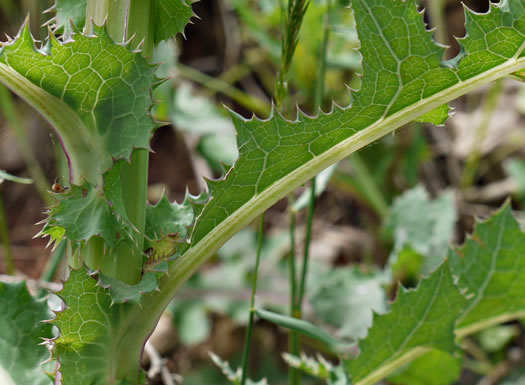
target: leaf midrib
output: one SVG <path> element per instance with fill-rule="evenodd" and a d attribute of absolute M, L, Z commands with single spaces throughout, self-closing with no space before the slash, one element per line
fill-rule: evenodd
<path fill-rule="evenodd" d="M 386 135 L 399 127 L 436 108 L 487 83 L 519 70 L 525 68 L 525 58 L 518 58 L 525 45 L 524 41 L 514 57 L 499 65 L 478 75 L 457 83 L 452 86 L 380 120 L 337 144 L 331 148 L 267 187 L 264 191 L 254 196 L 194 245 L 170 267 L 169 275 L 165 276 L 160 282 L 161 292 L 145 306 L 157 307 L 159 303 L 166 305 L 181 285 L 226 241 L 245 225 L 283 196 L 289 191 L 305 182 L 322 170 L 332 164 L 346 157 L 355 151 Z"/>

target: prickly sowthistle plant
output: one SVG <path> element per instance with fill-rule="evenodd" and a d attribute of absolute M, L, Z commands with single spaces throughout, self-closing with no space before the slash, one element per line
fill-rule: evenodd
<path fill-rule="evenodd" d="M 525 0 L 503 0 L 484 15 L 465 10 L 467 35 L 459 41 L 462 49 L 459 57 L 443 62 L 444 49 L 433 41 L 412 1 L 388 0 L 353 0 L 363 62 L 362 85 L 348 108 L 333 107 L 333 111 L 310 118 L 299 111 L 296 121 L 288 121 L 275 112 L 266 120 L 246 120 L 233 113 L 240 157 L 221 179 L 208 181 L 208 191 L 197 197 L 188 195 L 183 204 L 171 203 L 164 197 L 154 207 L 146 203 L 147 162 L 150 139 L 156 126 L 149 116 L 152 89 L 160 82 L 148 60 L 156 43 L 182 31 L 192 15 L 191 7 L 177 0 L 116 2 L 57 0 L 55 29 L 41 47 L 37 47 L 25 23 L 16 38 L 0 48 L 0 82 L 29 103 L 50 122 L 60 139 L 69 165 L 69 189 L 58 194 L 41 233 L 56 243 L 69 242 L 71 274 L 59 295 L 66 304 L 53 321 L 61 333 L 52 343 L 56 382 L 66 384 L 138 384 L 144 381 L 139 365 L 143 345 L 169 301 L 185 281 L 230 237 L 286 194 L 328 166 L 414 119 L 441 125 L 449 115 L 448 102 L 491 81 L 522 71 L 525 67 Z M 358 384 L 373 384 L 402 365 L 434 348 L 451 353 L 456 349 L 455 338 L 524 314 L 525 238 L 507 206 L 488 221 L 478 225 L 475 236 L 455 252 L 414 291 L 400 290 L 389 314 L 377 316 L 367 338 L 360 342 L 360 355 L 353 361 L 343 356 L 338 370 Z M 38 373 L 38 361 L 44 354 L 32 345 L 34 363 L 12 361 L 12 346 L 0 348 L 0 375 L 9 383 L 49 383 L 49 378 Z M 2 305 L 13 311 L 17 306 L 36 306 L 21 286 L 1 285 Z M 34 328 L 34 318 L 10 326 L 13 333 L 26 334 L 23 327 Z M 318 371 L 320 377 L 332 381 L 336 369 Z M 49 327 L 37 328 L 36 333 L 50 335 Z M 142 41 L 142 51 L 136 51 L 137 41 Z M 39 314 L 45 319 L 47 312 L 40 308 Z"/>

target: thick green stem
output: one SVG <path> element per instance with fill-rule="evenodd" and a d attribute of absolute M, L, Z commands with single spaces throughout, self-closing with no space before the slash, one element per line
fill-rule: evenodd
<path fill-rule="evenodd" d="M 252 282 L 252 289 L 250 301 L 250 314 L 244 344 L 242 363 L 242 370 L 241 385 L 245 385 L 247 377 L 247 372 L 251 341 L 253 327 L 256 309 L 255 306 L 255 297 L 257 289 L 257 283 L 261 252 L 262 248 L 264 232 L 264 212 L 260 218 L 258 237 L 257 244 L 256 259 Z"/>
<path fill-rule="evenodd" d="M 142 149 L 138 149 L 133 152 L 130 163 L 121 167 L 121 186 L 123 199 L 128 217 L 137 229 L 136 238 L 136 244 L 132 246 L 124 245 L 109 253 L 104 254 L 104 243 L 99 239 L 93 239 L 89 241 L 86 250 L 86 262 L 91 269 L 101 269 L 104 274 L 121 280 L 130 284 L 134 284 L 140 281 L 143 261 L 143 253 L 145 218 L 146 212 L 149 151 Z M 119 43 L 125 42 L 134 34 L 133 48 L 141 44 L 142 54 L 146 57 L 151 59 L 153 55 L 153 26 L 151 22 L 151 1 L 133 1 L 89 0 L 87 8 L 87 33 L 92 27 L 91 20 L 99 26 L 105 22 L 109 33 L 113 40 Z"/>

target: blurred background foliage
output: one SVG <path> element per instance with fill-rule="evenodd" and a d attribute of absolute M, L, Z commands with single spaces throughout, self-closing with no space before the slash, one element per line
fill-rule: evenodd
<path fill-rule="evenodd" d="M 399 285 L 414 287 L 447 256 L 449 242 L 461 243 L 471 230 L 476 217 L 484 217 L 510 198 L 518 219 L 524 219 L 525 191 L 525 86 L 506 79 L 452 102 L 455 112 L 443 127 L 414 122 L 324 171 L 316 180 L 318 199 L 311 250 L 312 258 L 303 317 L 340 338 L 351 340 L 365 336 L 375 313 L 386 313 Z M 155 202 L 165 190 L 172 199 L 182 201 L 187 187 L 195 195 L 205 188 L 202 177 L 217 178 L 236 160 L 235 130 L 229 117 L 230 110 L 249 118 L 253 113 L 262 118 L 268 117 L 280 62 L 280 9 L 279 0 L 203 0 L 192 5 L 199 18 L 186 28 L 185 36 L 161 43 L 155 53 L 159 76 L 170 78 L 153 95 L 158 100 L 153 117 L 167 123 L 153 137 L 150 167 L 149 201 Z M 184 384 L 227 384 L 226 380 L 207 355 L 211 350 L 237 367 L 241 356 L 256 249 L 256 225 L 244 229 L 228 242 L 206 266 L 190 280 L 173 301 L 152 338 L 153 345 L 166 359 L 169 370 L 184 377 Z M 47 192 L 54 182 L 68 179 L 61 153 L 50 127 L 21 101 L 1 87 L 0 92 L 0 170 L 35 180 L 35 185 L 0 184 L 1 273 L 24 275 L 41 281 L 62 278 L 58 259 L 41 240 L 32 238 L 51 198 Z M 313 116 L 320 49 L 325 28 L 329 31 L 324 92 L 320 105 L 328 113 L 333 102 L 346 107 L 351 101 L 350 90 L 360 87 L 361 61 L 354 19 L 347 0 L 311 0 L 303 23 L 290 74 L 290 102 Z M 523 367 L 524 325 L 520 321 L 487 329 L 463 341 L 466 353 L 458 357 L 432 351 L 388 378 L 388 384 L 525 384 Z M 284 257 L 290 252 L 287 203 L 284 199 L 267 212 L 257 300 L 258 305 L 286 313 L 288 301 L 287 265 Z M 286 366 L 280 356 L 287 350 L 287 332 L 263 320 L 255 328 L 250 366 L 252 379 L 266 376 L 270 384 L 286 384 Z M 452 36 L 463 36 L 463 12 L 460 0 L 420 0 L 419 6 L 427 9 L 424 17 L 429 26 L 436 26 L 435 39 L 450 46 L 446 57 L 453 57 L 459 49 Z M 40 13 L 53 4 L 43 0 L 0 0 L 0 24 L 8 36 L 14 36 L 28 12 L 33 36 L 44 40 L 46 15 Z M 296 193 L 297 228 L 296 253 L 302 255 L 308 190 L 307 185 Z M 488 9 L 488 0 L 471 0 L 464 4 L 481 13 Z M 323 350 L 312 340 L 302 339 L 302 348 L 308 355 Z M 150 383 L 163 383 L 158 375 Z M 315 384 L 314 379 L 305 379 L 304 384 Z"/>

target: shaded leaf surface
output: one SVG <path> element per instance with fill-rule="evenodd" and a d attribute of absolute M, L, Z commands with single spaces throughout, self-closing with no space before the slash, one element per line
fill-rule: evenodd
<path fill-rule="evenodd" d="M 50 354 L 46 347 L 41 345 L 44 338 L 53 338 L 52 325 L 41 321 L 52 319 L 53 315 L 49 309 L 45 301 L 33 299 L 24 282 L 15 284 L 7 284 L 0 282 L 0 333 L 0 383 L 7 385 L 32 384 L 37 385 L 51 385 L 52 381 L 44 372 L 41 363 L 49 358 Z"/>

